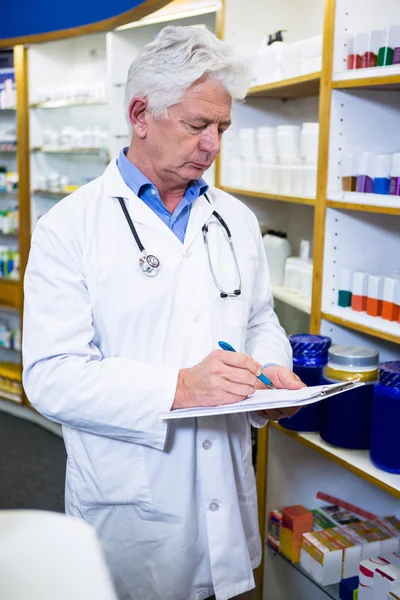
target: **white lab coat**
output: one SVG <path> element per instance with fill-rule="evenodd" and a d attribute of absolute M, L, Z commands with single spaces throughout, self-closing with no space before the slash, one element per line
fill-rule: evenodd
<path fill-rule="evenodd" d="M 123 182 L 114 159 L 100 178 L 80 188 L 41 218 L 34 233 L 26 275 L 23 353 L 25 390 L 32 404 L 45 416 L 62 424 L 67 452 L 66 511 L 91 523 L 98 532 L 121 600 L 202 600 L 215 593 L 218 600 L 227 600 L 254 587 L 253 570 L 261 559 L 255 480 L 251 457 L 250 420 L 260 427 L 264 420 L 244 414 L 165 422 L 158 419 L 158 413 L 168 411 L 173 403 L 179 369 L 197 364 L 223 340 L 260 361 L 291 366 L 291 348 L 273 310 L 268 269 L 257 220 L 246 206 L 221 190 L 209 189 L 209 200 L 199 197 L 193 204 L 184 244 Z M 236 298 L 221 299 L 210 273 L 201 230 L 214 209 L 222 215 L 231 231 L 242 277 L 242 295 Z M 210 227 L 210 244 L 215 267 L 228 292 L 237 287 L 230 249 L 222 228 Z M 160 259 L 162 268 L 155 278 L 145 276 L 137 264 L 140 254 L 116 197 L 123 197 L 146 250 Z"/>

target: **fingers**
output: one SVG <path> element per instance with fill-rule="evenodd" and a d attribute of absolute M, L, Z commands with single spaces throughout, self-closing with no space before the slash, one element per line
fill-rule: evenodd
<path fill-rule="evenodd" d="M 247 384 L 237 383 L 233 382 L 228 379 L 222 378 L 221 381 L 221 389 L 225 392 L 232 394 L 241 396 L 241 401 L 249 395 L 254 393 L 255 387 Z"/>
<path fill-rule="evenodd" d="M 273 409 L 269 410 L 263 411 L 263 415 L 266 419 L 274 421 L 278 421 L 286 416 L 285 415 L 282 410 L 276 409 Z"/>
<path fill-rule="evenodd" d="M 222 373 L 223 377 L 233 382 L 238 383 L 249 385 L 253 387 L 256 387 L 259 381 L 256 376 L 247 369 L 231 367 L 231 366 L 224 365 L 224 369 Z"/>
<path fill-rule="evenodd" d="M 288 407 L 290 408 L 279 409 L 275 409 L 267 410 L 263 411 L 263 416 L 269 420 L 278 421 L 284 418 L 293 416 L 299 412 L 300 408 L 294 407 Z"/>
<path fill-rule="evenodd" d="M 206 406 L 221 406 L 227 404 L 231 404 L 239 402 L 243 400 L 246 396 L 239 395 L 232 393 L 226 392 L 222 392 L 219 396 L 207 402 Z"/>
<path fill-rule="evenodd" d="M 256 376 L 260 375 L 262 371 L 262 366 L 254 360 L 249 356 L 243 353 L 236 352 L 220 351 L 217 350 L 211 354 L 214 354 L 218 358 L 226 365 L 243 369 L 246 369 L 252 373 Z"/>

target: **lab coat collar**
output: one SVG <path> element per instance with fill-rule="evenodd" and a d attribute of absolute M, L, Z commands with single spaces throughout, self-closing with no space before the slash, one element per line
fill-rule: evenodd
<path fill-rule="evenodd" d="M 166 237 L 170 237 L 185 250 L 191 245 L 213 212 L 213 207 L 207 200 L 204 195 L 200 196 L 193 202 L 188 225 L 183 246 L 178 238 L 158 216 L 136 195 L 132 191 L 125 183 L 120 174 L 117 164 L 116 159 L 113 159 L 107 167 L 103 175 L 104 187 L 106 197 L 111 199 L 121 197 L 127 200 L 130 214 L 133 222 L 140 223 L 150 227 Z M 213 202 L 209 194 L 209 199 Z"/>

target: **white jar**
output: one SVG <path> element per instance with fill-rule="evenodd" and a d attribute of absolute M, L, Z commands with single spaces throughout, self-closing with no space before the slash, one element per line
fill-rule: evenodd
<path fill-rule="evenodd" d="M 48 189 L 48 184 L 47 179 L 45 175 L 39 175 L 37 179 L 36 188 L 36 189 L 40 190 L 45 191 Z"/>
<path fill-rule="evenodd" d="M 290 243 L 284 234 L 277 233 L 276 235 L 268 234 L 263 237 L 264 246 L 267 256 L 269 268 L 271 285 L 277 285 L 281 286 L 283 284 L 285 264 L 288 257 L 291 256 L 292 249 Z"/>
<path fill-rule="evenodd" d="M 256 148 L 256 139 L 255 130 L 250 128 L 241 128 L 239 131 L 239 148 L 240 156 L 246 161 L 250 161 L 255 160 L 257 155 Z"/>
<path fill-rule="evenodd" d="M 319 123 L 303 123 L 301 134 L 300 146 L 301 156 L 304 160 L 305 164 L 313 165 L 317 165 L 318 159 L 319 126 Z"/>
<path fill-rule="evenodd" d="M 303 195 L 307 197 L 314 198 L 316 197 L 317 187 L 317 166 L 305 165 L 303 167 Z"/>
<path fill-rule="evenodd" d="M 48 190 L 51 192 L 59 192 L 60 190 L 60 177 L 58 173 L 54 172 L 49 175 L 48 180 Z"/>
<path fill-rule="evenodd" d="M 277 127 L 276 135 L 277 147 L 277 154 L 281 164 L 300 164 L 300 133 L 301 129 L 300 126 L 283 125 Z"/>
<path fill-rule="evenodd" d="M 263 163 L 272 164 L 276 163 L 277 159 L 276 136 L 276 128 L 272 127 L 259 127 L 256 134 L 257 142 L 257 152 L 261 162 Z"/>

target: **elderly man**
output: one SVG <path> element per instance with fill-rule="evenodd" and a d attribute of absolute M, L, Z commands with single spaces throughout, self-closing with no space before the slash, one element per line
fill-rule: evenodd
<path fill-rule="evenodd" d="M 24 383 L 29 399 L 42 414 L 62 424 L 67 451 L 66 512 L 83 518 L 97 529 L 121 600 L 202 600 L 212 596 L 224 600 L 246 593 L 254 587 L 253 571 L 261 557 L 254 472 L 251 460 L 250 424 L 258 426 L 292 413 L 277 410 L 264 414 L 240 414 L 164 421 L 158 414 L 181 407 L 210 406 L 238 402 L 262 385 L 256 377 L 263 371 L 277 387 L 295 389 L 303 385 L 291 371 L 291 348 L 273 310 L 268 270 L 257 220 L 245 205 L 222 191 L 210 189 L 201 177 L 219 153 L 222 134 L 230 125 L 232 100 L 244 98 L 248 84 L 248 70 L 229 48 L 204 28 L 168 27 L 136 57 L 130 68 L 126 88 L 126 111 L 134 134 L 130 143 L 99 177 L 62 201 L 40 220 L 34 234 L 25 283 Z M 219 339 L 232 343 L 238 353 L 218 350 Z"/>

